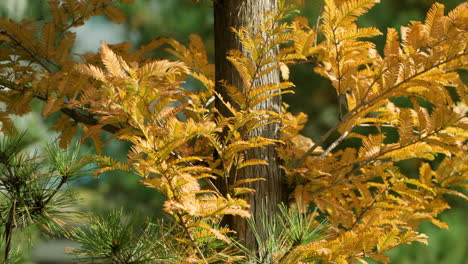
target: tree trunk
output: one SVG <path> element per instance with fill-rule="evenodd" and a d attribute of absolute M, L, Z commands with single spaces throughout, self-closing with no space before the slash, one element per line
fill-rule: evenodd
<path fill-rule="evenodd" d="M 232 28 L 246 27 L 258 24 L 262 15 L 266 12 L 277 8 L 277 0 L 216 0 L 214 6 L 215 47 L 216 91 L 221 94 L 225 100 L 229 101 L 227 94 L 219 84 L 221 80 L 238 87 L 241 91 L 245 90 L 240 76 L 232 65 L 226 58 L 226 53 L 230 50 L 236 49 L 244 52 L 240 42 L 236 35 L 232 32 Z M 246 159 L 254 158 L 267 160 L 269 166 L 252 166 L 246 167 L 237 172 L 237 179 L 252 178 L 263 178 L 267 181 L 256 181 L 249 186 L 257 192 L 248 198 L 251 206 L 251 216 L 257 219 L 262 210 L 267 210 L 270 214 L 275 214 L 277 210 L 277 204 L 287 199 L 287 191 L 274 146 L 254 149 L 245 152 Z M 255 252 L 258 247 L 252 232 L 245 219 L 238 217 L 225 217 L 224 222 L 237 232 L 239 238 L 245 246 Z M 259 128 L 244 137 L 249 138 L 258 136 L 277 139 L 279 135 L 279 124 L 270 124 Z M 256 105 L 255 109 L 265 109 L 281 112 L 281 96 L 276 96 Z M 279 71 L 273 71 L 261 77 L 255 82 L 255 86 L 274 83 L 279 83 Z M 226 116 L 231 115 L 221 103 L 217 102 L 217 106 L 221 113 Z M 263 230 L 257 229 L 263 238 Z M 223 190 L 226 186 L 218 186 Z M 267 203 L 265 208 L 265 200 Z"/>

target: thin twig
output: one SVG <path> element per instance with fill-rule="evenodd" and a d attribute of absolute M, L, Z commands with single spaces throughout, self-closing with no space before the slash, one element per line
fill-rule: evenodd
<path fill-rule="evenodd" d="M 107 2 L 99 6 L 94 7 L 91 11 L 85 10 L 84 14 L 82 14 L 77 18 L 72 17 L 72 22 L 70 22 L 70 24 L 63 28 L 61 32 L 58 36 L 57 38 L 59 38 L 72 27 L 74 27 L 80 20 L 84 20 L 85 19 L 85 15 L 87 15 L 91 14 L 95 12 L 99 9 L 105 9 L 107 6 L 112 5 L 116 2 L 114 1 L 109 2 L 111 3 Z M 86 9 L 92 5 L 87 4 Z"/>
<path fill-rule="evenodd" d="M 221 192 L 219 190 L 211 180 L 212 179 L 206 178 L 202 179 L 208 184 L 211 189 L 219 194 L 221 194 Z M 177 158 L 180 159 L 182 159 L 182 156 L 179 154 L 172 151 L 171 154 Z M 192 162 L 188 161 L 185 161 L 185 163 L 191 166 L 195 166 Z"/>
<path fill-rule="evenodd" d="M 10 34 L 6 31 L 1 31 L 0 34 L 3 34 L 12 39 L 15 44 L 20 47 L 25 51 L 41 66 L 47 71 L 50 72 L 52 72 L 42 61 L 37 55 L 28 48 L 14 36 Z"/>
<path fill-rule="evenodd" d="M 378 175 L 376 173 L 362 174 L 361 174 L 349 179 L 346 179 L 349 175 L 351 175 L 359 169 L 360 168 L 357 168 L 353 170 L 352 169 L 351 173 L 349 172 L 344 175 L 345 179 L 344 180 L 336 182 L 330 184 L 317 189 L 318 190 L 312 191 L 310 193 L 311 195 L 315 195 L 326 190 L 333 188 L 340 185 L 348 183 L 361 178 L 370 176 L 374 176 Z"/>
<path fill-rule="evenodd" d="M 50 195 L 46 201 L 44 201 L 43 206 L 46 206 L 59 191 L 63 186 L 66 182 L 68 178 L 69 177 L 61 177 L 61 179 L 59 183 L 55 188 L 52 194 Z"/>
<path fill-rule="evenodd" d="M 195 248 L 199 257 L 205 262 L 203 263 L 208 263 L 205 258 L 203 253 L 198 245 L 190 232 L 183 219 L 181 214 L 178 212 L 176 212 L 176 214 L 179 219 L 179 223 L 188 237 L 192 244 Z"/>
<path fill-rule="evenodd" d="M 328 139 L 331 135 L 331 134 L 335 132 L 343 122 L 344 121 L 339 121 L 341 122 L 338 122 L 323 135 L 314 145 L 307 150 L 300 160 L 296 163 L 294 167 L 297 168 L 301 166 L 305 161 L 307 157 L 311 155 L 315 149 L 316 149 Z M 351 114 L 350 113 L 349 111 L 344 117 L 343 120 L 346 120 L 347 116 Z"/>
<path fill-rule="evenodd" d="M 380 195 L 384 194 L 385 192 L 389 190 L 390 186 L 391 185 L 387 185 L 387 187 L 375 196 L 369 205 L 366 206 L 360 213 L 357 217 L 356 219 L 348 230 L 352 230 L 357 224 L 364 216 L 366 212 L 370 210 L 377 201 Z"/>
<path fill-rule="evenodd" d="M 344 140 L 349 133 L 349 131 L 345 131 L 342 135 L 329 146 L 320 156 L 320 158 L 324 158 L 326 156 L 343 140 Z"/>

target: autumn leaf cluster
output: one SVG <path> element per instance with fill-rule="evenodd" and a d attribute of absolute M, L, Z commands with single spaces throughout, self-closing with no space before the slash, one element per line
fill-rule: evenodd
<path fill-rule="evenodd" d="M 249 217 L 249 203 L 242 195 L 256 191 L 248 187 L 250 182 L 266 179 L 227 180 L 247 166 L 268 166 L 268 160 L 246 158 L 245 150 L 275 145 L 291 191 L 291 203 L 307 215 L 309 206 L 317 207 L 320 216 L 331 224 L 325 238 L 277 252 L 276 262 L 297 263 L 310 259 L 341 263 L 364 262 L 369 257 L 384 263 L 390 262 L 383 252 L 400 245 L 426 241 L 426 236 L 416 231 L 421 221 L 429 221 L 442 228 L 448 227 L 435 217 L 449 207 L 443 195 L 450 194 L 468 198 L 453 187 L 467 187 L 467 89 L 458 72 L 467 68 L 467 3 L 463 3 L 446 15 L 443 4 L 434 3 L 423 22 L 412 22 L 398 31 L 392 28 L 385 30 L 386 42 L 383 52 L 379 52 L 369 38 L 383 34 L 378 28 L 359 28 L 355 20 L 376 4 L 379 0 L 326 0 L 318 27 L 312 25 L 291 5 L 281 2 L 278 11 L 269 12 L 256 27 L 233 29 L 243 45 L 243 51 L 233 50 L 226 55 L 242 78 L 244 91 L 227 82 L 222 83 L 229 100 L 215 90 L 214 66 L 209 63 L 203 41 L 196 35 L 190 36 L 186 46 L 172 39 L 158 38 L 133 51 L 129 42 L 113 45 L 102 44 L 99 53 L 71 54 L 75 36 L 70 30 L 91 16 L 103 14 L 114 22 L 125 20 L 112 1 L 97 0 L 79 1 L 48 1 L 53 20 L 45 22 L 30 21 L 14 22 L 4 18 L 0 19 L 0 99 L 7 107 L 0 115 L 4 133 L 12 130 L 9 114 L 22 115 L 32 110 L 27 106 L 34 98 L 44 101 L 42 115 L 47 116 L 60 112 L 53 129 L 61 133 L 60 144 L 67 146 L 79 127 L 84 131 L 82 139 L 92 138 L 98 152 L 110 140 L 102 141 L 103 131 L 113 133 L 111 138 L 131 142 L 132 147 L 124 164 L 105 156 L 96 157 L 99 168 L 95 175 L 111 170 L 123 170 L 141 176 L 141 183 L 155 189 L 166 197 L 164 209 L 181 229 L 179 240 L 187 245 L 187 260 L 211 262 L 231 259 L 222 251 L 205 251 L 200 245 L 209 237 L 223 242 L 229 249 L 232 245 L 231 230 L 218 225 L 225 214 Z M 281 113 L 254 108 L 257 104 L 268 98 L 293 92 L 294 84 L 289 78 L 289 66 L 309 63 L 316 73 L 328 79 L 343 105 L 339 121 L 315 142 L 300 133 L 308 119 L 304 113 L 289 113 L 285 104 Z M 247 136 L 251 131 L 270 123 L 280 123 L 282 132 L 280 140 Z M 398 162 L 410 159 L 420 160 L 418 176 L 413 178 L 399 171 Z M 260 77 L 272 71 L 280 72 L 281 83 L 255 85 Z M 146 58 L 148 52 L 163 48 L 178 60 Z M 339 147 L 349 138 L 361 142 L 355 147 Z M 196 89 L 186 89 L 185 83 L 190 78 L 198 80 Z M 213 101 L 222 104 L 231 114 L 222 116 Z M 404 98 L 408 103 L 399 105 L 397 98 Z M 223 186 L 226 192 L 219 191 L 219 181 Z M 271 52 L 279 48 L 277 55 Z"/>

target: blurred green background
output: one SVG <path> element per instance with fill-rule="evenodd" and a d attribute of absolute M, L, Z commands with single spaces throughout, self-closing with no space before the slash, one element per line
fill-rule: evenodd
<path fill-rule="evenodd" d="M 120 5 L 129 18 L 126 23 L 119 25 L 110 23 L 105 17 L 95 17 L 76 30 L 78 36 L 74 53 L 96 52 L 102 40 L 112 44 L 129 40 L 135 47 L 161 36 L 174 38 L 185 44 L 189 34 L 200 34 L 204 40 L 211 59 L 214 52 L 213 18 L 210 0 L 196 4 L 189 0 L 136 0 L 134 5 Z M 441 220 L 449 224 L 450 230 L 441 230 L 427 222 L 422 225 L 420 231 L 429 235 L 429 246 L 418 244 L 404 246 L 393 250 L 388 253 L 394 263 L 403 264 L 463 264 L 468 263 L 468 202 L 450 196 L 450 203 L 453 208 L 442 215 Z M 138 184 L 138 178 L 122 173 L 113 172 L 98 179 L 90 179 L 77 183 L 75 187 L 83 199 L 82 210 L 87 211 L 102 212 L 123 206 L 127 212 L 139 214 L 143 218 L 148 217 L 153 218 L 160 217 L 162 197 L 155 191 Z M 285 100 L 290 106 L 292 112 L 306 112 L 309 116 L 309 121 L 303 133 L 315 140 L 337 121 L 337 113 L 336 96 L 328 81 L 314 74 L 311 64 L 291 67 L 291 78 L 297 86 L 295 95 L 286 95 Z M 388 27 L 398 28 L 407 24 L 412 20 L 422 20 L 434 1 L 424 0 L 385 0 L 357 21 L 362 26 L 375 26 L 385 33 Z M 47 0 L 0 0 L 0 16 L 10 18 L 16 21 L 26 18 L 48 18 Z M 31 251 L 30 263 L 67 263 L 72 259 L 63 253 L 63 247 L 74 246 L 69 241 L 59 240 L 50 241 L 43 238 L 36 238 L 40 241 L 35 243 Z M 43 141 L 54 141 L 57 135 L 50 128 L 55 116 L 44 120 L 39 114 L 39 105 L 34 105 L 36 111 L 15 120 L 19 127 L 26 129 Z M 323 4 L 321 0 L 307 0 L 301 14 L 309 19 L 312 26 L 315 22 Z M 113 142 L 105 148 L 104 153 L 120 160 L 124 160 L 129 145 L 119 142 Z M 457 0 L 440 1 L 450 10 L 464 1 Z M 383 47 L 385 36 L 373 38 L 380 51 Z M 91 154 L 93 146 L 87 144 L 83 151 Z M 414 169 L 417 163 L 404 164 L 407 170 Z M 168 56 L 163 53 L 152 54 L 157 57 Z"/>

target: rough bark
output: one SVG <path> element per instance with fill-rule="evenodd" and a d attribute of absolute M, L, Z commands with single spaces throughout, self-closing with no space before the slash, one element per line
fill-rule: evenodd
<path fill-rule="evenodd" d="M 230 50 L 237 49 L 243 51 L 241 43 L 231 29 L 255 25 L 260 22 L 262 14 L 273 9 L 277 8 L 277 0 L 216 0 L 214 6 L 215 44 L 215 57 L 217 90 L 225 100 L 230 101 L 226 93 L 218 83 L 223 80 L 238 87 L 241 91 L 245 90 L 241 78 L 232 65 L 226 58 L 226 53 Z M 257 191 L 248 197 L 251 207 L 251 215 L 256 218 L 263 209 L 274 214 L 277 210 L 277 204 L 287 199 L 285 183 L 274 146 L 266 148 L 253 149 L 245 153 L 246 158 L 258 158 L 266 160 L 269 164 L 268 166 L 254 166 L 246 167 L 237 173 L 237 179 L 250 178 L 263 178 L 267 181 L 258 181 L 249 186 Z M 257 245 L 254 237 L 245 219 L 238 217 L 227 217 L 224 221 L 236 232 L 244 245 L 255 252 Z M 279 135 L 279 124 L 271 124 L 259 128 L 244 137 L 248 138 L 258 136 L 277 139 Z M 281 110 L 281 97 L 277 96 L 264 101 L 254 107 L 258 109 L 266 109 L 278 112 Z M 255 86 L 274 83 L 279 83 L 279 71 L 273 71 L 255 81 Z M 216 105 L 222 114 L 227 116 L 230 114 L 219 101 Z M 263 231 L 258 229 L 262 237 Z M 220 189 L 225 189 L 225 186 L 220 186 Z M 265 209 L 265 199 L 268 202 Z"/>

